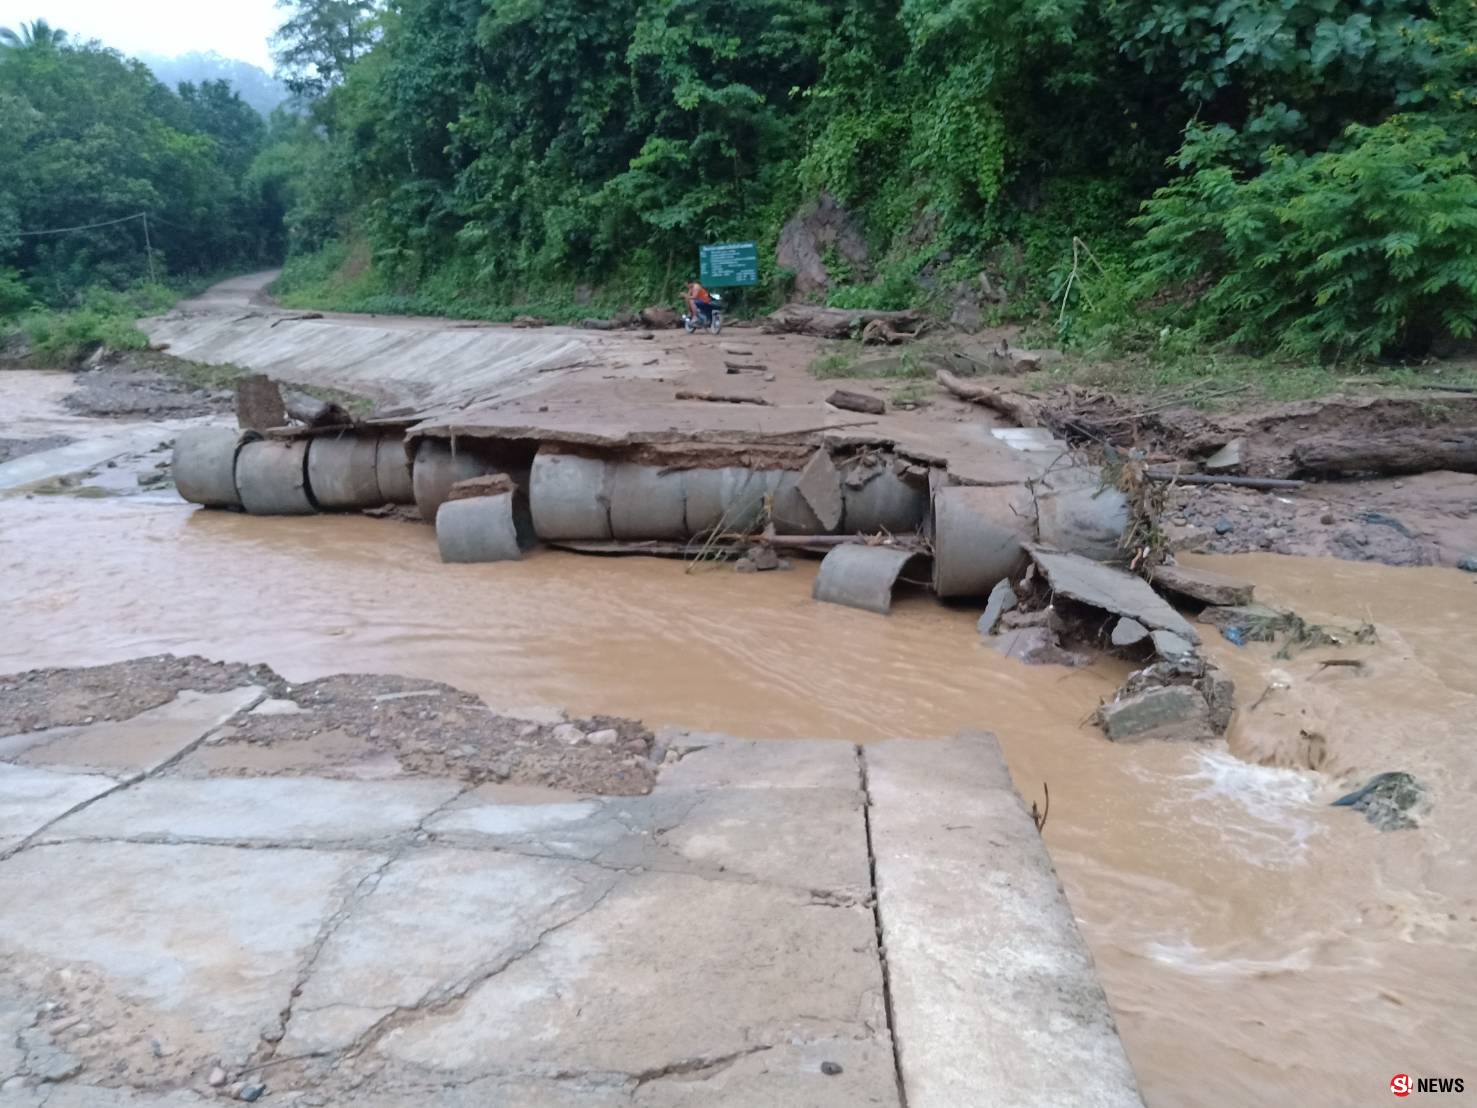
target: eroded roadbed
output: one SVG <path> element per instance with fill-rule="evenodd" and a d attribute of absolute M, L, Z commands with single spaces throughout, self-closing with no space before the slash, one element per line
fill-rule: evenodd
<path fill-rule="evenodd" d="M 1041 844 L 990 736 L 872 746 L 817 740 L 773 744 L 674 730 L 653 734 L 626 720 L 514 721 L 434 682 L 342 677 L 293 688 L 267 669 L 167 658 L 0 680 L 0 1084 L 10 1104 L 184 1106 L 226 1098 L 300 1104 L 673 1104 L 950 1105 L 965 1088 L 996 1104 L 1139 1104 L 1136 1087 L 1091 964 Z M 940 756 L 969 798 L 922 804 Z M 431 754 L 420 715 L 443 721 L 465 750 Z M 1037 1078 L 1069 1057 L 1076 1100 Z M 1072 996 L 1070 1020 L 1024 998 Z M 587 782 L 572 790 L 531 781 Z"/>

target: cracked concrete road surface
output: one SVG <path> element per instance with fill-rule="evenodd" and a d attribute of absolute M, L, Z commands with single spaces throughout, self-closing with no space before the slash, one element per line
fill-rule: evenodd
<path fill-rule="evenodd" d="M 857 746 L 831 741 L 764 743 L 679 731 L 658 735 L 660 770 L 646 795 L 600 795 L 380 768 L 375 779 L 222 769 L 209 755 L 252 712 L 283 710 L 262 684 L 189 691 L 120 719 L 96 718 L 0 738 L 0 1104 L 176 1108 L 230 1100 L 303 1105 L 795 1106 L 1128 1105 L 1141 1103 L 1101 990 L 1045 853 L 989 735 Z"/>

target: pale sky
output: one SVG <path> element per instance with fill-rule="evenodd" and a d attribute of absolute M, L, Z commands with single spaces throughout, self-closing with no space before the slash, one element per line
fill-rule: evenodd
<path fill-rule="evenodd" d="M 0 26 L 13 28 L 40 18 L 78 38 L 95 39 L 126 54 L 150 53 L 173 56 L 193 51 L 212 52 L 256 64 L 270 73 L 274 67 L 267 40 L 284 16 L 272 0 L 0 0 Z"/>

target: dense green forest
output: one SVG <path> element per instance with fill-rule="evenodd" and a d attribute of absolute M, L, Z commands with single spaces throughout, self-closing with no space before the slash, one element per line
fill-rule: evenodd
<path fill-rule="evenodd" d="M 71 42 L 63 30 L 38 22 L 0 32 L 0 250 L 0 318 L 20 316 L 42 308 L 76 309 L 81 318 L 68 322 L 83 333 L 105 328 L 101 337 L 135 342 L 131 328 L 113 322 L 170 300 L 168 282 L 279 260 L 285 252 L 283 184 L 259 173 L 254 166 L 268 139 L 267 123 L 224 82 L 185 83 L 172 90 L 157 81 L 146 66 L 95 44 Z M 66 335 L 51 335 L 58 318 L 44 311 L 32 320 L 38 338 L 65 341 Z"/>
<path fill-rule="evenodd" d="M 155 245 L 172 273 L 289 255 L 282 293 L 291 303 L 494 316 L 534 305 L 571 316 L 601 305 L 670 302 L 704 242 L 756 239 L 766 283 L 746 299 L 756 309 L 799 295 L 846 307 L 920 306 L 965 320 L 1027 319 L 1056 329 L 1059 341 L 1118 349 L 1217 344 L 1327 358 L 1420 354 L 1477 330 L 1477 0 L 1097 0 L 303 0 L 288 5 L 276 48 L 298 111 L 277 114 L 269 131 L 221 87 L 163 89 L 142 67 L 96 47 L 13 43 L 0 52 L 0 162 L 20 169 L 0 184 L 0 261 L 46 300 L 88 281 L 139 275 L 139 227 L 126 223 L 81 240 L 17 242 L 14 232 L 149 211 L 159 217 Z"/>

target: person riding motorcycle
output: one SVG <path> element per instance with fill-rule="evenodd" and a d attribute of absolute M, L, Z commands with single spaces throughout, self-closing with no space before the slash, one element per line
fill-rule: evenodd
<path fill-rule="evenodd" d="M 713 306 L 712 298 L 708 291 L 696 280 L 689 280 L 686 287 L 684 298 L 687 305 L 689 318 L 701 321 L 703 326 L 708 326 L 711 321 Z"/>

